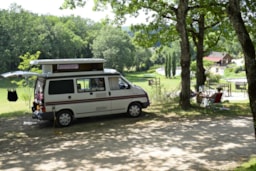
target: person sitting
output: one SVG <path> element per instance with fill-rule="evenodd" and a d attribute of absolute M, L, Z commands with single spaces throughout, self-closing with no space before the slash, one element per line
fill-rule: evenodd
<path fill-rule="evenodd" d="M 222 92 L 222 88 L 218 87 L 220 88 L 217 88 L 217 92 L 216 92 L 210 96 L 208 97 L 209 101 L 213 103 L 220 102 L 220 99 L 223 93 Z"/>
<path fill-rule="evenodd" d="M 204 93 L 200 91 L 200 92 L 197 93 L 196 98 L 197 103 L 200 104 L 202 103 L 203 99 L 207 97 Z"/>

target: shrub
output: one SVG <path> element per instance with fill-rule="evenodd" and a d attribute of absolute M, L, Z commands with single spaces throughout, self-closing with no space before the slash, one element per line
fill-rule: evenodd
<path fill-rule="evenodd" d="M 244 71 L 244 68 L 241 66 L 237 67 L 236 67 L 234 72 L 237 74 L 238 73 Z"/>
<path fill-rule="evenodd" d="M 210 82 L 214 82 L 219 83 L 221 78 L 221 75 L 215 74 L 208 74 L 208 78 Z"/>

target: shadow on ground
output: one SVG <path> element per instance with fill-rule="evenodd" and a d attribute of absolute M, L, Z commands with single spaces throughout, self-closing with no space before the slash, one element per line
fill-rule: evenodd
<path fill-rule="evenodd" d="M 141 118 L 129 118 L 122 115 L 117 115 L 76 120 L 73 125 L 67 128 L 54 128 L 51 122 L 32 122 L 28 116 L 4 119 L 0 119 L 1 130 L 0 133 L 0 170 L 47 170 L 51 171 L 60 170 L 109 170 L 113 171 L 126 170 L 143 170 L 147 171 L 160 170 L 222 170 L 234 168 L 252 155 L 256 154 L 252 120 L 250 117 L 232 117 L 190 119 L 161 115 L 157 115 L 150 113 L 145 113 Z M 23 123 L 27 123 L 31 122 L 33 125 Z"/>

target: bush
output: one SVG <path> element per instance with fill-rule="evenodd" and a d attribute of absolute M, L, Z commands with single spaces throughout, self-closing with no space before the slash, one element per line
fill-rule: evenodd
<path fill-rule="evenodd" d="M 221 75 L 215 74 L 210 74 L 209 73 L 208 78 L 210 82 L 214 82 L 219 83 L 221 78 Z"/>
<path fill-rule="evenodd" d="M 237 67 L 236 67 L 234 72 L 237 74 L 238 73 L 244 71 L 244 68 L 241 66 Z"/>

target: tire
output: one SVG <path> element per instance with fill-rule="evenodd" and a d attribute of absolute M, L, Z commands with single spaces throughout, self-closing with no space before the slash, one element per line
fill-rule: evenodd
<path fill-rule="evenodd" d="M 129 105 L 127 113 L 130 117 L 139 117 L 141 115 L 142 109 L 141 105 L 138 103 L 133 103 Z"/>
<path fill-rule="evenodd" d="M 70 125 L 72 123 L 73 119 L 73 115 L 71 111 L 67 110 L 64 110 L 59 112 L 58 111 L 56 119 L 57 123 L 58 126 L 61 127 L 66 127 Z"/>

